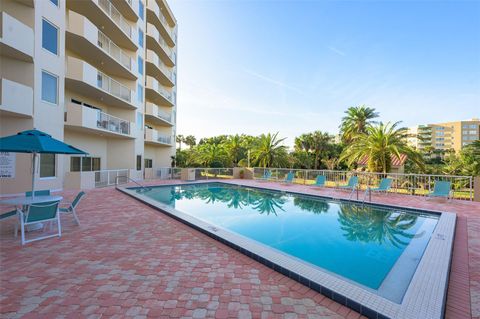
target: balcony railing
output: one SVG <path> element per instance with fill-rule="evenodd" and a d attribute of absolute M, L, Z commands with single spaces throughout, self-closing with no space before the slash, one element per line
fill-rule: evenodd
<path fill-rule="evenodd" d="M 176 55 L 174 51 L 169 47 L 165 40 L 164 40 L 155 26 L 151 24 L 147 24 L 147 34 L 148 34 L 154 38 L 159 44 L 171 60 L 175 63 L 176 61 Z"/>
<path fill-rule="evenodd" d="M 118 62 L 123 65 L 123 66 L 129 70 L 131 70 L 132 65 L 131 58 L 121 49 L 103 33 L 100 31 L 98 31 L 98 40 L 97 45 L 101 48 Z"/>
<path fill-rule="evenodd" d="M 132 30 L 131 32 L 131 26 L 129 25 L 127 21 L 122 15 L 113 5 L 109 0 L 98 0 L 99 5 L 107 14 L 122 30 L 125 33 L 130 37 L 131 37 Z"/>
<path fill-rule="evenodd" d="M 176 77 L 175 73 L 168 68 L 164 65 L 163 61 L 161 61 L 155 52 L 151 50 L 147 50 L 147 59 L 148 59 L 160 69 L 165 76 L 173 83 L 175 83 L 175 79 Z"/>
<path fill-rule="evenodd" d="M 118 82 L 114 80 L 110 77 L 99 71 L 98 70 L 97 79 L 97 86 L 101 89 L 109 93 L 130 103 L 131 101 L 131 90 L 125 86 Z"/>
<path fill-rule="evenodd" d="M 165 144 L 171 144 L 171 136 L 164 135 L 158 134 L 157 137 L 157 141 Z"/>
<path fill-rule="evenodd" d="M 108 131 L 117 133 L 121 134 L 130 135 L 130 122 L 116 117 L 106 113 L 98 111 L 97 122 L 97 127 Z"/>

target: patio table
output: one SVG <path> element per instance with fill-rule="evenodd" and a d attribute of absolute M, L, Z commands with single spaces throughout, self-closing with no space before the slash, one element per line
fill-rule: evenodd
<path fill-rule="evenodd" d="M 53 196 L 49 195 L 47 196 L 43 195 L 41 196 L 29 197 L 23 196 L 0 200 L 0 205 L 11 205 L 16 207 L 17 211 L 17 217 L 19 214 L 17 209 L 22 209 L 23 206 L 28 205 L 41 203 L 59 201 L 59 202 L 64 198 L 61 196 Z M 38 226 L 27 228 L 31 231 L 39 229 L 43 227 L 42 223 L 39 223 Z"/>

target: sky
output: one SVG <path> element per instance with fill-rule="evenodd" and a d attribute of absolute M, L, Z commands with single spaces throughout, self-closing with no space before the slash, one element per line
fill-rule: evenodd
<path fill-rule="evenodd" d="M 366 104 L 380 112 L 380 121 L 402 121 L 403 126 L 467 119 L 480 116 L 480 1 L 253 1 L 170 0 L 169 3 L 178 23 L 177 134 L 194 135 L 198 138 L 217 135 L 242 133 L 254 135 L 271 132 L 287 138 L 286 143 L 292 145 L 295 136 L 317 130 L 336 134 L 344 111 L 349 107 Z"/>

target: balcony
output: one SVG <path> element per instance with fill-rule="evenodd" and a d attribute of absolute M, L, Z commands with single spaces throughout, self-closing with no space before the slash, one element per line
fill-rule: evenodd
<path fill-rule="evenodd" d="M 172 92 L 169 91 L 163 86 L 153 77 L 147 75 L 146 80 L 146 84 L 145 91 L 147 100 L 148 100 L 158 105 L 167 106 L 174 106 L 174 100 Z"/>
<path fill-rule="evenodd" d="M 147 128 L 145 128 L 145 143 L 148 144 L 162 146 L 168 146 L 168 147 L 172 146 L 171 143 L 171 136 L 159 133 L 159 132 L 153 129 Z"/>
<path fill-rule="evenodd" d="M 146 74 L 155 77 L 162 84 L 166 86 L 173 87 L 175 84 L 176 78 L 175 74 L 171 69 L 167 68 L 155 52 L 151 50 L 147 50 L 146 69 Z"/>
<path fill-rule="evenodd" d="M 136 80 L 137 76 L 132 69 L 132 58 L 123 50 L 119 47 L 108 37 L 102 32 L 89 20 L 83 16 L 73 11 L 68 11 L 68 26 L 66 34 L 66 44 L 67 48 L 82 57 L 82 59 L 93 65 L 100 66 L 110 74 L 132 80 Z"/>
<path fill-rule="evenodd" d="M 67 1 L 67 8 L 72 10 L 88 18 L 92 23 L 100 28 L 104 34 L 105 34 L 118 45 L 124 48 L 134 51 L 138 49 L 137 43 L 133 36 L 132 27 L 124 17 L 109 0 L 84 0 L 80 1 Z M 117 2 L 125 1 L 126 0 L 121 0 Z"/>
<path fill-rule="evenodd" d="M 4 115 L 27 118 L 32 118 L 33 114 L 33 89 L 30 87 L 1 77 L 0 82 L 0 115 L 4 116 Z"/>
<path fill-rule="evenodd" d="M 134 124 L 128 121 L 103 112 L 97 109 L 73 103 L 69 103 L 66 107 L 65 123 L 65 127 L 76 131 L 80 131 L 84 133 L 88 133 L 99 134 L 103 136 L 129 138 L 133 138 L 132 129 Z"/>
<path fill-rule="evenodd" d="M 139 17 L 138 13 L 136 11 L 133 6 L 133 1 L 131 0 L 116 0 L 118 1 L 114 1 L 116 7 L 126 19 L 136 22 L 138 21 Z"/>
<path fill-rule="evenodd" d="M 82 60 L 69 56 L 67 59 L 67 68 L 65 82 L 65 86 L 66 88 L 91 98 L 100 100 L 109 105 L 130 109 L 136 109 L 136 105 L 132 101 L 133 92 L 129 88 L 108 76 Z"/>
<path fill-rule="evenodd" d="M 169 46 L 175 46 L 177 39 L 176 27 L 171 27 L 169 23 L 163 14 L 164 11 L 160 9 L 160 8 L 155 0 L 150 0 L 147 4 L 146 10 L 147 22 L 151 23 L 156 26 L 156 27 L 161 33 L 168 43 Z"/>
<path fill-rule="evenodd" d="M 146 103 L 145 120 L 147 122 L 152 123 L 156 125 L 170 127 L 174 125 L 172 123 L 173 121 L 172 113 L 161 111 L 159 107 L 152 103 L 148 102 Z"/>
<path fill-rule="evenodd" d="M 0 12 L 0 54 L 6 56 L 16 59 L 28 62 L 33 62 L 34 48 L 34 33 L 32 29 L 26 25 L 5 12 Z"/>
<path fill-rule="evenodd" d="M 155 51 L 165 64 L 171 67 L 175 66 L 176 60 L 176 54 L 174 49 L 170 48 L 160 34 L 155 26 L 147 22 L 147 31 L 146 36 L 147 34 L 146 40 L 147 48 Z"/>

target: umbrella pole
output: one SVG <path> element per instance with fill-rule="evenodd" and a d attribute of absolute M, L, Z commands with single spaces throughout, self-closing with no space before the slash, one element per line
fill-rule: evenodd
<path fill-rule="evenodd" d="M 32 198 L 36 197 L 35 196 L 35 175 L 36 161 L 37 153 L 34 152 L 33 154 L 32 165 Z"/>

